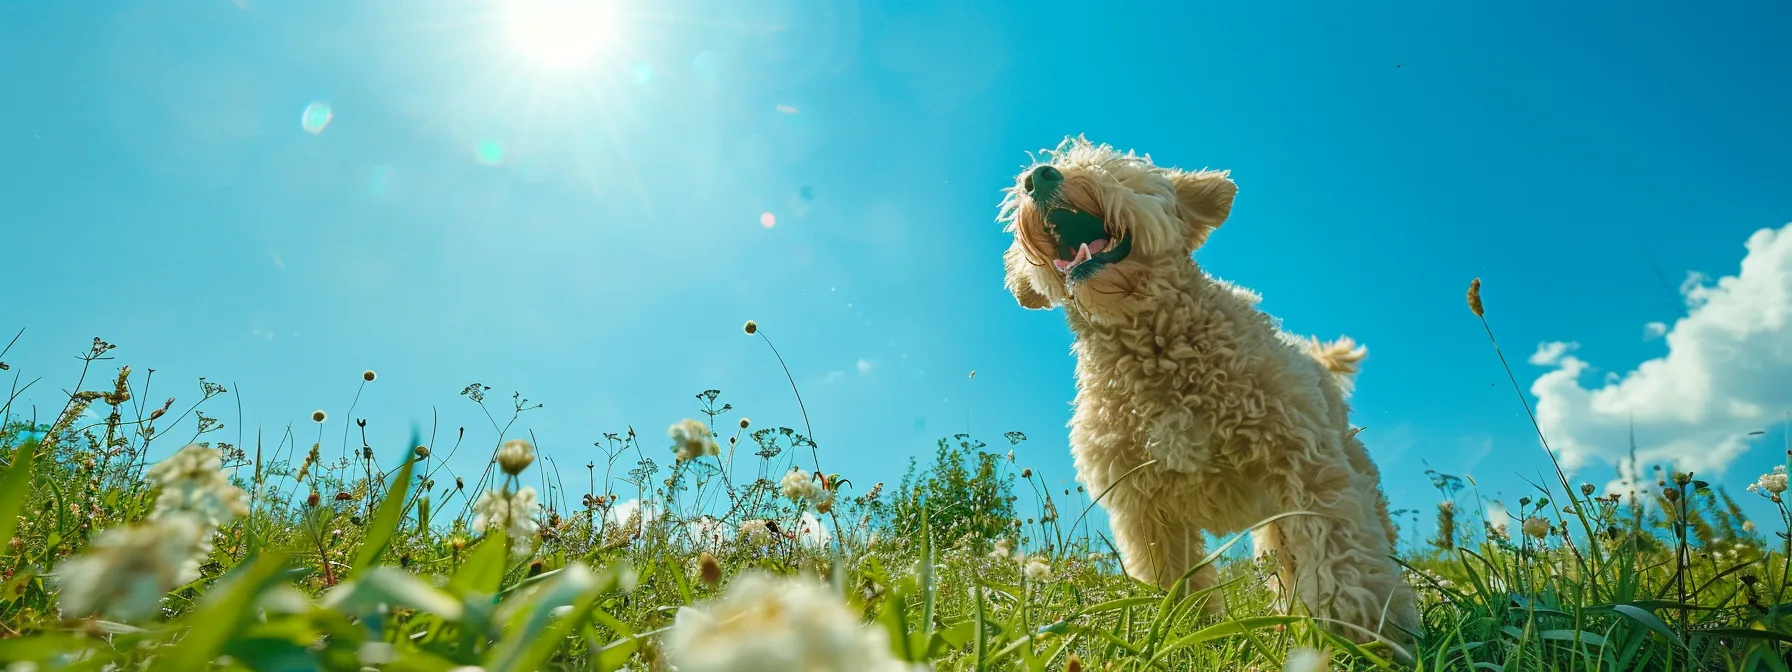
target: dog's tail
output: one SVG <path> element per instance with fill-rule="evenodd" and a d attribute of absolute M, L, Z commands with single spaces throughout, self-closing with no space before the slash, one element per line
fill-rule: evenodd
<path fill-rule="evenodd" d="M 1322 343 L 1315 339 L 1311 341 L 1311 350 L 1314 357 L 1322 366 L 1335 375 L 1338 382 L 1346 395 L 1352 391 L 1355 375 L 1360 371 L 1361 363 L 1368 353 L 1367 348 L 1358 344 L 1349 336 L 1342 336 L 1328 343 Z"/>

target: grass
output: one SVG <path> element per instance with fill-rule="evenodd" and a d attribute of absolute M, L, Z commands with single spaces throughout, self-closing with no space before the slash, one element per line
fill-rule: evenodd
<path fill-rule="evenodd" d="M 501 404 L 477 383 L 460 391 L 490 419 L 490 430 L 390 446 L 353 445 L 348 422 L 338 452 L 323 446 L 326 416 L 320 411 L 313 441 L 290 428 L 273 441 L 216 441 L 221 424 L 203 409 L 229 390 L 202 379 L 200 398 L 177 413 L 175 402 L 146 406 L 151 380 L 122 367 L 98 390 L 90 381 L 114 347 L 96 338 L 64 409 L 47 423 L 15 417 L 13 403 L 34 385 L 16 376 L 0 417 L 0 618 L 0 660 L 15 669 L 444 670 L 671 670 L 667 636 L 698 621 L 679 608 L 711 605 L 748 572 L 811 577 L 896 659 L 942 670 L 1241 670 L 1330 669 L 1499 670 L 1786 670 L 1792 638 L 1792 604 L 1787 601 L 1789 514 L 1756 527 L 1721 487 L 1662 469 L 1621 497 L 1596 496 L 1560 472 L 1508 512 L 1483 509 L 1472 480 L 1428 472 L 1440 495 L 1438 535 L 1399 557 L 1419 593 L 1426 627 L 1404 663 L 1386 645 L 1352 645 L 1315 618 L 1273 610 L 1268 568 L 1226 552 L 1239 537 L 1224 540 L 1209 558 L 1223 578 L 1216 589 L 1163 591 L 1126 578 L 1110 542 L 1090 524 L 1087 496 L 1048 484 L 973 436 L 942 438 L 930 464 L 887 486 L 821 472 L 826 448 L 805 429 L 749 424 L 713 389 L 695 395 L 710 436 L 686 437 L 693 459 L 677 460 L 662 441 L 627 432 L 602 435 L 603 461 L 564 466 L 547 454 L 524 465 L 500 460 L 522 416 L 541 407 L 518 394 Z M 244 499 L 243 512 L 217 528 L 192 580 L 169 586 L 132 576 L 154 562 L 116 565 L 118 585 L 168 589 L 151 613 L 124 620 L 62 610 L 60 572 L 72 558 L 105 554 L 100 532 L 145 521 L 158 510 L 166 488 L 146 477 L 150 453 L 192 443 L 213 448 Z M 512 496 L 528 486 L 541 502 L 526 520 L 503 520 L 481 501 Z M 749 619 L 713 629 L 746 628 L 748 643 L 794 647 L 816 645 Z M 490 453 L 482 474 L 457 475 L 448 460 L 464 450 Z M 1202 615 L 1209 601 L 1223 602 L 1225 616 Z M 763 669 L 690 664 L 683 669 Z M 1481 317 L 1478 282 L 1469 303 Z"/>

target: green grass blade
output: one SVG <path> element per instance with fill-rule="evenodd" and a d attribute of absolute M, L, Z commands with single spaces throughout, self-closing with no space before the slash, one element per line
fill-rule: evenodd
<path fill-rule="evenodd" d="M 270 553 L 238 568 L 212 588 L 215 592 L 209 593 L 198 609 L 188 613 L 178 624 L 187 628 L 187 633 L 172 651 L 165 669 L 180 670 L 205 670 L 239 628 L 257 621 L 253 616 L 256 600 L 264 590 L 283 578 L 286 558 L 283 554 Z"/>
<path fill-rule="evenodd" d="M 362 575 L 377 563 L 391 544 L 391 540 L 406 512 L 408 491 L 411 483 L 415 461 L 407 451 L 397 474 L 368 529 L 367 535 L 363 542 L 348 578 L 352 580 Z M 412 444 L 416 444 L 417 438 L 414 434 Z"/>
<path fill-rule="evenodd" d="M 34 440 L 26 440 L 17 447 L 4 475 L 0 477 L 0 542 L 11 539 L 17 528 L 20 512 L 28 496 L 32 491 L 32 472 L 38 443 Z M 0 558 L 11 552 L 10 544 L 0 543 Z"/>

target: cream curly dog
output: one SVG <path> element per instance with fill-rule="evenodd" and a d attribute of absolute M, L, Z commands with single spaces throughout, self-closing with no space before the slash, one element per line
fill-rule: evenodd
<path fill-rule="evenodd" d="M 1069 435 L 1078 478 L 1107 510 L 1125 569 L 1133 577 L 1167 588 L 1205 556 L 1203 533 L 1234 534 L 1276 514 L 1303 510 L 1252 532 L 1258 555 L 1274 553 L 1285 607 L 1296 596 L 1311 614 L 1348 624 L 1340 633 L 1365 642 L 1373 631 L 1394 642 L 1408 642 L 1420 623 L 1411 590 L 1390 556 L 1395 537 L 1375 468 L 1349 422 L 1346 398 L 1364 351 L 1346 337 L 1328 344 L 1288 334 L 1257 308 L 1258 295 L 1205 274 L 1190 256 L 1228 217 L 1237 188 L 1224 172 L 1188 172 L 1154 166 L 1149 158 L 1076 138 L 1044 153 L 1045 160 L 1021 172 L 1002 205 L 1000 218 L 1015 237 L 1004 256 L 1007 289 L 1029 310 L 1063 306 L 1075 341 L 1077 390 Z M 1216 583 L 1211 565 L 1191 578 L 1196 590 Z M 1150 459 L 1157 463 L 1126 475 Z"/>

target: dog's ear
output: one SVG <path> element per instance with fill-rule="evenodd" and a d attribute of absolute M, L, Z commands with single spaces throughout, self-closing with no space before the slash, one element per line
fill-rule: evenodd
<path fill-rule="evenodd" d="M 1237 189 L 1236 185 L 1229 177 L 1228 171 L 1187 171 L 1171 170 L 1169 176 L 1177 196 L 1179 217 L 1182 221 L 1185 244 L 1190 252 L 1201 246 L 1210 232 L 1220 227 L 1227 219 L 1232 208 Z"/>
<path fill-rule="evenodd" d="M 1025 272 L 1031 263 L 1026 256 L 1026 252 L 1017 239 L 1003 255 L 1005 274 L 1005 286 L 1023 308 L 1035 310 L 1050 308 L 1050 300 L 1035 288 Z"/>

